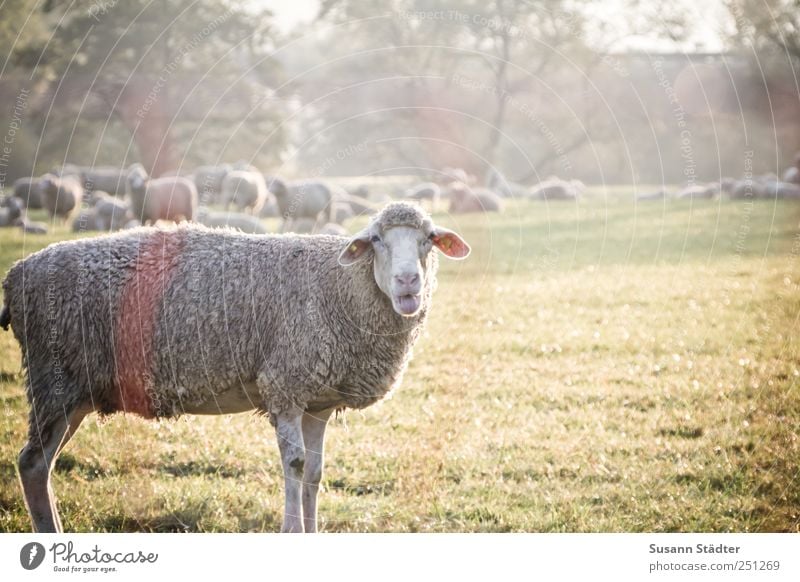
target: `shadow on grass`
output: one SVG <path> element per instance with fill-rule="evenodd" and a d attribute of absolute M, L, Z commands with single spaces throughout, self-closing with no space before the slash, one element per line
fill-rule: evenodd
<path fill-rule="evenodd" d="M 208 531 L 208 528 L 202 526 L 204 515 L 201 511 L 184 510 L 177 512 L 164 513 L 160 515 L 145 517 L 134 517 L 123 513 L 108 516 L 95 525 L 100 531 L 129 533 L 134 532 L 161 533 L 200 533 Z M 238 532 L 276 532 L 281 530 L 281 516 L 276 514 L 266 514 L 255 517 L 243 517 L 238 519 Z"/>
<path fill-rule="evenodd" d="M 54 468 L 55 472 L 61 474 L 78 473 L 84 478 L 89 481 L 99 479 L 108 476 L 109 472 L 98 464 L 90 462 L 86 462 L 78 459 L 71 454 L 67 453 L 62 453 L 56 460 Z"/>
<path fill-rule="evenodd" d="M 246 470 L 241 467 L 228 465 L 194 461 L 157 465 L 156 469 L 161 472 L 177 477 L 208 476 L 224 478 L 234 478 L 246 475 Z"/>

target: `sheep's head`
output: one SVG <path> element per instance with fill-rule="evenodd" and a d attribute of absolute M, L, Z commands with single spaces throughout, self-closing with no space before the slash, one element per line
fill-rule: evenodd
<path fill-rule="evenodd" d="M 429 255 L 435 246 L 448 258 L 463 259 L 469 255 L 470 247 L 456 232 L 434 225 L 430 217 L 418 206 L 403 202 L 396 202 L 388 205 L 374 218 L 367 227 L 349 240 L 339 256 L 339 263 L 345 267 L 367 258 L 372 259 L 375 282 L 380 289 L 391 301 L 394 310 L 400 315 L 410 317 L 418 314 L 422 306 L 423 291 L 428 277 Z"/>
<path fill-rule="evenodd" d="M 277 199 L 281 200 L 287 198 L 288 194 L 288 189 L 285 182 L 279 178 L 270 176 L 265 176 L 265 180 L 268 187 L 268 191 L 274 195 Z"/>
<path fill-rule="evenodd" d="M 60 185 L 60 179 L 55 175 L 51 173 L 47 173 L 41 177 L 39 183 L 39 187 L 42 192 L 52 194 L 56 192 Z"/>
<path fill-rule="evenodd" d="M 138 191 L 144 188 L 149 177 L 147 172 L 141 163 L 134 163 L 128 168 L 127 177 L 128 184 L 132 191 Z"/>

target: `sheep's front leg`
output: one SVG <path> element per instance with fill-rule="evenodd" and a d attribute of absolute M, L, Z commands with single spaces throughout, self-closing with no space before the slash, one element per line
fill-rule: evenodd
<path fill-rule="evenodd" d="M 303 412 L 299 410 L 294 410 L 275 415 L 275 423 L 285 482 L 285 506 L 282 532 L 303 533 L 301 492 L 305 460 L 305 451 L 303 438 L 302 425 Z"/>
<path fill-rule="evenodd" d="M 305 532 L 312 533 L 317 531 L 317 498 L 319 486 L 322 475 L 324 459 L 324 442 L 325 432 L 328 420 L 335 409 L 332 408 L 318 412 L 306 412 L 302 419 L 302 429 L 306 455 L 303 481 L 302 501 Z"/>

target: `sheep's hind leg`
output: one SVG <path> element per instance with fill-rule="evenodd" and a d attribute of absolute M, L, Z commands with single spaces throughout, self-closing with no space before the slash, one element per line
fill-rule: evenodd
<path fill-rule="evenodd" d="M 51 483 L 51 472 L 58 455 L 77 429 L 88 411 L 84 407 L 64 414 L 46 426 L 38 426 L 32 413 L 30 421 L 29 440 L 20 452 L 18 460 L 20 478 L 26 503 L 35 532 L 50 533 L 62 532 L 62 528 Z"/>
<path fill-rule="evenodd" d="M 305 460 L 305 452 L 302 427 L 303 412 L 298 410 L 293 410 L 278 414 L 274 417 L 285 480 L 285 506 L 282 532 L 303 533 L 302 509 L 302 483 Z"/>
<path fill-rule="evenodd" d="M 324 459 L 324 442 L 325 432 L 328 420 L 335 409 L 332 408 L 318 412 L 306 412 L 302 419 L 302 428 L 305 451 L 305 459 L 303 479 L 302 504 L 305 533 L 312 533 L 317 531 L 317 500 L 319 485 L 322 475 Z"/>

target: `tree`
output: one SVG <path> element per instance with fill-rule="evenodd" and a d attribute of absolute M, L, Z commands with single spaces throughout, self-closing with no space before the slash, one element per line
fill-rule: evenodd
<path fill-rule="evenodd" d="M 125 164 L 131 156 L 131 137 L 141 159 L 155 176 L 186 164 L 210 161 L 225 155 L 274 163 L 284 145 L 285 135 L 278 127 L 281 109 L 267 98 L 281 74 L 278 64 L 270 58 L 271 13 L 243 0 L 178 0 L 164 4 L 138 0 L 116 1 L 76 0 L 72 2 L 46 2 L 43 17 L 53 31 L 53 39 L 39 47 L 33 74 L 48 80 L 49 91 L 39 105 L 40 131 L 48 134 L 41 153 L 42 157 L 90 163 Z M 271 134 L 274 138 L 262 147 L 263 136 Z"/>

